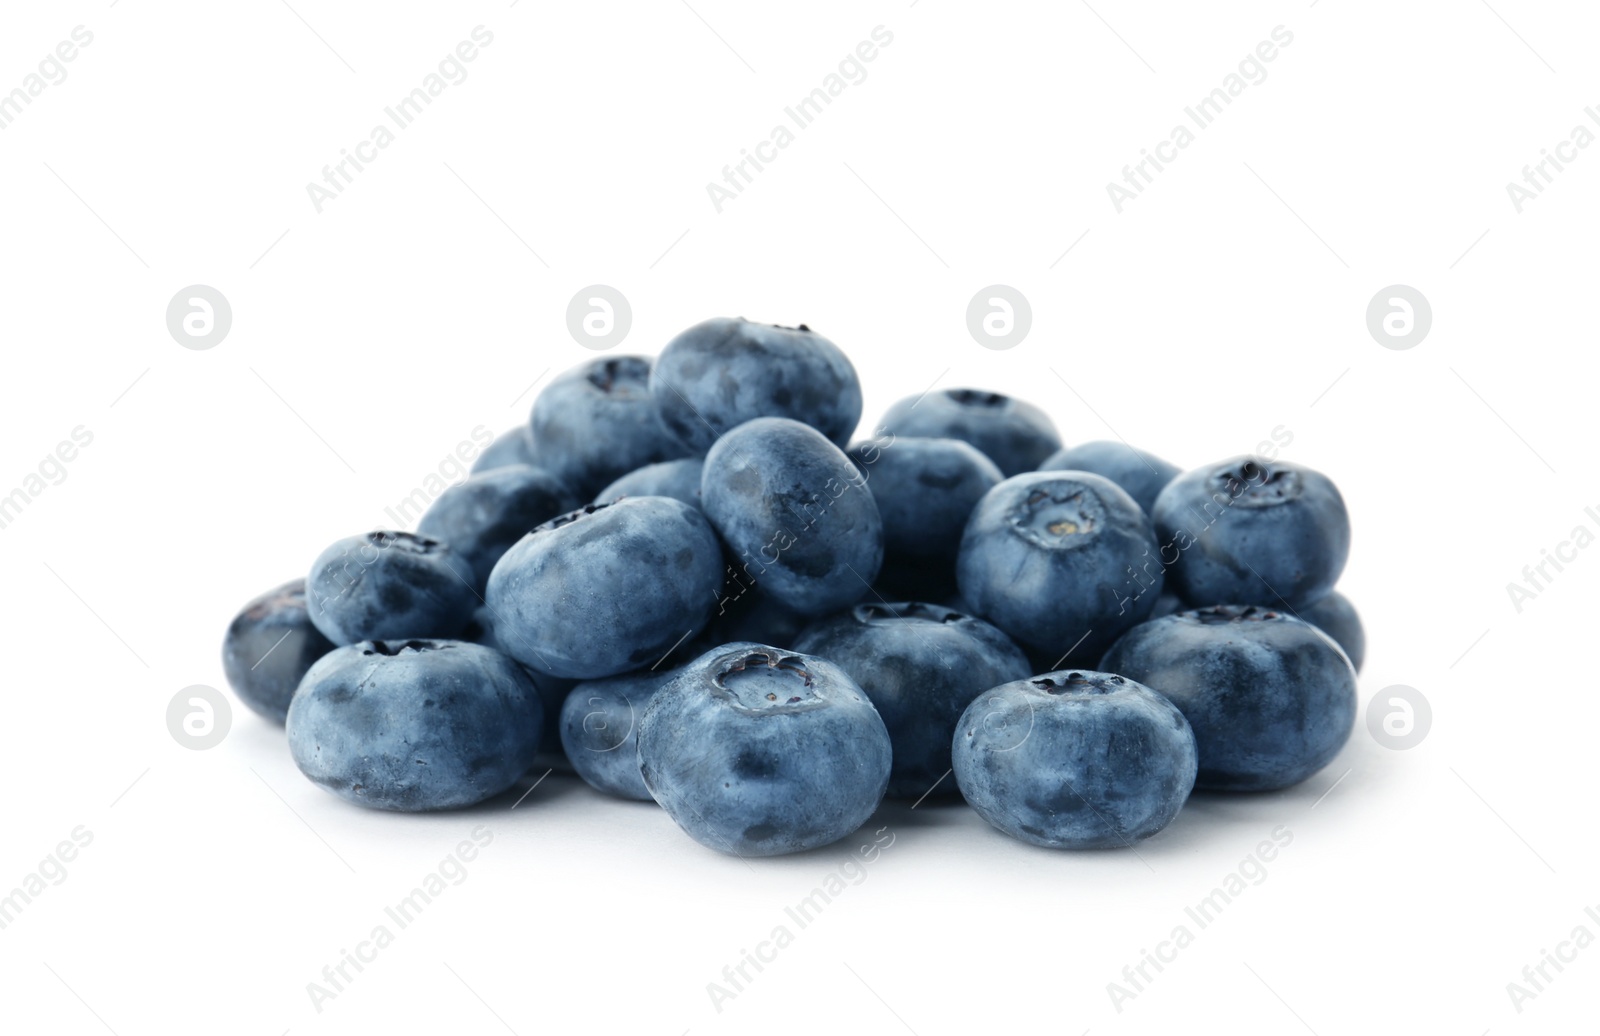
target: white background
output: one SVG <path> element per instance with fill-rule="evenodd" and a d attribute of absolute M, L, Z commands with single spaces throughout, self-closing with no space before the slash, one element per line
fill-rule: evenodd
<path fill-rule="evenodd" d="M 1589 148 L 1519 214 L 1505 190 L 1599 102 L 1592 12 L 1554 3 L 950 4 L 555 4 L 124 3 L 9 4 L 0 33 L 0 93 L 17 86 L 79 24 L 94 40 L 0 135 L 5 382 L 0 493 L 11 491 L 78 425 L 94 440 L 0 535 L 7 626 L 0 892 L 23 880 L 79 824 L 94 840 L 0 935 L 0 1023 L 10 1032 L 795 1032 L 1570 1032 L 1596 1012 L 1600 948 L 1588 948 L 1518 1013 L 1506 989 L 1600 904 L 1591 761 L 1599 717 L 1591 656 L 1600 551 L 1582 552 L 1518 613 L 1505 587 L 1600 508 L 1593 456 L 1593 243 L 1600 150 Z M 1328 472 L 1346 493 L 1356 533 L 1343 588 L 1363 610 L 1370 646 L 1361 699 L 1405 683 L 1432 702 L 1433 726 L 1420 747 L 1396 753 L 1358 731 L 1329 769 L 1281 795 L 1197 798 L 1169 829 L 1134 852 L 1058 853 L 1008 841 L 964 808 L 883 809 L 894 844 L 719 1013 L 706 992 L 841 863 L 847 846 L 749 864 L 701 849 L 652 806 L 610 801 L 559 775 L 462 814 L 415 817 L 359 811 L 300 778 L 275 728 L 241 709 L 221 746 L 196 753 L 168 736 L 164 710 L 180 687 L 222 683 L 222 629 L 244 600 L 299 573 L 333 539 L 374 527 L 478 424 L 498 433 L 524 419 L 534 382 L 591 357 L 565 330 L 567 300 L 593 282 L 625 292 L 635 320 L 621 351 L 654 352 L 675 332 L 711 314 L 810 324 L 851 352 L 866 386 L 866 419 L 933 384 L 1011 391 L 1047 407 L 1070 443 L 1117 434 L 1186 466 L 1248 451 L 1280 424 L 1294 436 L 1281 455 Z M 480 23 L 494 34 L 469 70 L 319 215 L 305 190 Z M 318 1014 L 306 990 L 479 823 L 494 840 L 454 886 Z M 1249 88 L 1119 215 L 1105 191 L 1280 24 L 1294 39 Z M 880 24 L 894 42 L 721 214 L 705 191 Z M 1281 824 L 1294 841 L 1120 1013 L 1106 991 Z M 1032 332 L 1009 352 L 980 349 L 964 326 L 967 301 L 996 282 L 1032 300 Z M 199 282 L 232 301 L 232 331 L 211 351 L 180 349 L 163 321 L 169 298 Z M 1398 282 L 1432 301 L 1433 330 L 1411 351 L 1380 348 L 1364 324 L 1369 299 Z"/>

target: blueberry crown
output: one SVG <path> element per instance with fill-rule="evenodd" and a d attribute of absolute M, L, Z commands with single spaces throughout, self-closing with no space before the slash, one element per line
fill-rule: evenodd
<path fill-rule="evenodd" d="M 1000 393 L 971 389 L 952 389 L 945 392 L 947 397 L 960 406 L 979 408 L 1001 408 L 1012 403 L 1011 397 Z"/>
<path fill-rule="evenodd" d="M 1048 674 L 1030 681 L 1034 687 L 1053 695 L 1084 694 L 1105 694 L 1112 693 L 1126 684 L 1124 677 L 1116 675 L 1070 671 L 1065 673 Z"/>
<path fill-rule="evenodd" d="M 739 705 L 747 709 L 765 708 L 819 702 L 816 683 L 804 657 L 772 648 L 761 647 L 733 652 L 718 660 L 713 670 L 711 681 L 716 689 L 728 695 Z"/>
<path fill-rule="evenodd" d="M 406 652 L 417 653 L 453 649 L 456 645 L 452 643 L 434 640 L 413 639 L 401 642 L 389 641 L 371 641 L 361 653 L 365 656 L 379 655 L 389 657 L 397 656 Z"/>
<path fill-rule="evenodd" d="M 1184 613 L 1192 620 L 1204 625 L 1223 625 L 1237 623 L 1274 621 L 1283 619 L 1281 612 L 1252 605 L 1216 605 Z"/>
<path fill-rule="evenodd" d="M 870 603 L 858 605 L 853 612 L 855 620 L 866 625 L 882 625 L 908 621 L 916 621 L 936 623 L 954 623 L 966 620 L 969 616 L 947 608 L 922 602 L 897 602 L 893 603 Z"/>
<path fill-rule="evenodd" d="M 647 384 L 650 371 L 649 361 L 636 357 L 617 357 L 600 361 L 587 373 L 587 380 L 601 392 L 609 394 L 621 389 L 629 390 L 642 389 Z"/>
<path fill-rule="evenodd" d="M 1220 467 L 1211 474 L 1211 482 L 1240 503 L 1253 506 L 1269 506 L 1299 497 L 1302 490 L 1301 472 L 1291 466 L 1266 464 L 1253 458 L 1246 459 Z"/>
<path fill-rule="evenodd" d="M 567 526 L 612 506 L 614 502 L 589 504 L 551 519 L 532 529 L 529 535 L 550 531 Z"/>
<path fill-rule="evenodd" d="M 369 543 L 380 550 L 397 549 L 404 552 L 424 555 L 438 552 L 444 546 L 440 541 L 413 533 L 380 530 L 367 533 L 366 538 Z"/>
<path fill-rule="evenodd" d="M 1050 549 L 1067 548 L 1079 545 L 1094 537 L 1107 522 L 1106 509 L 1100 496 L 1093 488 L 1072 478 L 1057 478 L 1037 486 L 1011 510 L 1009 520 L 1020 536 L 1040 546 Z"/>

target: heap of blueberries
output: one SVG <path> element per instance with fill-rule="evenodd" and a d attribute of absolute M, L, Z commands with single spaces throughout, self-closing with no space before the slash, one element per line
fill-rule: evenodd
<path fill-rule="evenodd" d="M 1118 441 L 1066 447 L 1041 409 L 1001 394 L 965 389 L 930 391 L 892 406 L 871 437 L 851 443 L 863 409 L 859 378 L 841 349 L 812 330 L 713 318 L 676 336 L 657 357 L 597 358 L 555 379 L 536 397 L 529 424 L 494 441 L 465 480 L 438 495 L 413 531 L 373 531 L 332 543 L 300 578 L 247 604 L 223 642 L 227 678 L 245 704 L 284 725 L 294 762 L 311 781 L 358 805 L 407 812 L 466 807 L 506 791 L 535 766 L 568 766 L 601 793 L 659 804 L 697 842 L 742 857 L 796 852 L 839 841 L 866 822 L 886 795 L 911 801 L 959 794 L 999 831 L 1042 847 L 1124 847 L 1167 826 L 1194 790 L 1261 791 L 1296 785 L 1329 763 L 1352 732 L 1364 635 L 1353 607 L 1334 590 L 1350 546 L 1346 505 L 1328 477 L 1294 463 L 1244 456 L 1186 471 Z"/>

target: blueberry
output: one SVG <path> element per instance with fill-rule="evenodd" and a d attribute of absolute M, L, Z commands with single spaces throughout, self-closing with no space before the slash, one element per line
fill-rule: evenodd
<path fill-rule="evenodd" d="M 1359 672 L 1364 662 L 1365 638 L 1363 626 L 1356 610 L 1349 600 L 1339 592 L 1334 591 L 1315 603 L 1299 611 L 1297 617 L 1316 626 L 1331 637 L 1345 652 L 1355 670 Z"/>
<path fill-rule="evenodd" d="M 787 649 L 811 621 L 758 589 L 735 585 L 725 586 L 719 608 L 704 636 L 714 642 L 695 654 L 701 654 L 710 647 L 739 642 L 750 642 Z"/>
<path fill-rule="evenodd" d="M 475 610 L 467 626 L 459 635 L 458 639 L 487 647 L 511 658 L 516 656 L 501 642 L 500 633 L 515 637 L 515 632 L 500 625 L 495 614 L 486 604 Z M 546 717 L 554 717 L 558 715 L 566 698 L 576 681 L 548 675 L 528 669 L 527 674 L 536 687 Z M 552 766 L 565 772 L 571 769 L 563 751 L 557 723 L 551 722 L 544 725 L 535 766 Z"/>
<path fill-rule="evenodd" d="M 525 422 L 497 436 L 472 464 L 471 472 L 475 474 L 517 464 L 538 466 L 530 428 Z"/>
<path fill-rule="evenodd" d="M 1357 705 L 1355 674 L 1343 651 L 1318 628 L 1277 611 L 1246 605 L 1224 605 L 1179 613 L 1138 626 L 1118 641 L 1101 663 L 1101 668 L 1143 683 L 1169 697 L 1191 723 L 1199 748 L 1198 788 L 1247 791 L 1282 789 L 1304 780 L 1329 763 L 1345 743 L 1353 727 Z"/>
<path fill-rule="evenodd" d="M 531 766 L 543 723 L 542 707 L 528 673 L 505 656 L 479 645 L 447 640 L 365 641 L 333 651 L 310 669 L 292 703 L 287 716 L 288 743 L 296 766 L 313 782 L 349 801 L 375 808 L 408 812 L 466 807 L 507 790 Z"/>
<path fill-rule="evenodd" d="M 642 466 L 685 456 L 689 452 L 669 433 L 661 421 L 649 389 L 651 360 L 637 356 L 620 356 L 593 360 L 564 373 L 539 392 L 531 410 L 530 425 L 539 462 L 586 500 L 614 480 Z"/>
<path fill-rule="evenodd" d="M 531 529 L 578 506 L 569 489 L 553 475 L 541 468 L 511 465 L 472 476 L 461 483 L 448 487 L 435 499 L 418 524 L 418 533 L 448 544 L 472 569 L 475 592 L 481 593 L 496 562 L 518 540 Z"/>
<path fill-rule="evenodd" d="M 883 529 L 877 506 L 860 473 L 842 451 L 814 428 L 786 418 L 760 418 L 744 423 L 718 440 L 707 455 L 702 482 L 702 505 L 708 518 L 738 558 L 737 567 L 773 598 L 802 615 L 819 616 L 853 603 L 867 591 L 883 560 Z"/>
<path fill-rule="evenodd" d="M 642 717 L 638 738 L 641 775 L 652 796 L 691 837 L 710 848 L 741 856 L 764 856 L 801 851 L 834 843 L 859 828 L 877 808 L 887 785 L 891 763 L 890 737 L 870 700 L 842 669 L 823 659 L 762 646 L 734 645 L 710 652 L 686 666 L 675 679 L 657 691 Z"/>
<path fill-rule="evenodd" d="M 664 666 L 654 671 L 645 670 L 595 681 L 582 682 L 573 687 L 560 710 L 559 734 L 566 755 L 581 778 L 595 789 L 614 796 L 648 802 L 654 801 L 641 776 L 638 753 L 638 734 L 641 718 L 655 692 L 678 675 L 678 671 Z"/>
<path fill-rule="evenodd" d="M 975 510 L 962 539 L 957 569 L 961 596 L 975 612 L 1041 656 L 1054 655 L 1044 666 L 1056 669 L 1067 658 L 1096 660 L 1119 635 L 1148 617 L 1162 588 L 1162 576 L 1151 521 L 1126 492 L 1105 478 L 1085 472 L 1039 472 L 1014 476 L 988 492 Z"/>
<path fill-rule="evenodd" d="M 961 791 L 973 808 L 996 829 L 1024 841 L 1050 848 L 1092 849 L 1126 846 L 1159 832 L 1176 816 L 1196 783 L 1196 738 L 1183 714 L 1161 695 L 1130 679 L 1102 672 L 1060 671 L 1001 685 L 981 694 L 962 715 L 953 744 L 954 771 Z"/>
<path fill-rule="evenodd" d="M 1148 618 L 1151 620 L 1186 610 L 1188 606 L 1176 594 L 1164 589 L 1157 597 L 1156 602 Z"/>
<path fill-rule="evenodd" d="M 856 372 L 842 350 L 804 325 L 794 328 L 754 323 L 743 319 L 717 318 L 696 325 L 678 335 L 662 350 L 651 378 L 651 390 L 665 424 L 680 441 L 696 452 L 706 451 L 718 437 L 748 420 L 764 417 L 790 418 L 810 425 L 841 447 L 847 444 L 859 421 L 863 402 Z"/>
<path fill-rule="evenodd" d="M 880 431 L 895 437 L 950 438 L 966 441 L 990 458 L 1006 477 L 1034 470 L 1063 445 L 1052 420 L 1038 407 L 1002 394 L 972 389 L 947 389 L 901 400 L 890 408 L 881 422 Z"/>
<path fill-rule="evenodd" d="M 872 440 L 854 445 L 847 453 L 862 472 L 880 513 L 884 529 L 885 559 L 879 578 L 894 599 L 901 593 L 924 598 L 938 598 L 954 593 L 956 556 L 967 520 L 983 495 L 1002 480 L 1001 472 L 988 457 L 966 442 L 953 439 L 896 438 L 887 445 Z"/>
<path fill-rule="evenodd" d="M 542 674 L 523 666 L 537 689 L 544 713 L 550 720 L 544 727 L 535 758 L 535 767 L 541 770 L 552 769 L 564 773 L 574 773 L 575 769 L 567 755 L 561 739 L 559 724 L 556 720 L 564 703 L 577 681 Z"/>
<path fill-rule="evenodd" d="M 223 663 L 227 680 L 242 702 L 257 713 L 282 725 L 292 696 L 304 675 L 315 661 L 335 648 L 315 627 L 308 616 L 304 579 L 296 579 L 251 600 L 230 623 L 223 641 Z"/>
<path fill-rule="evenodd" d="M 698 508 L 701 502 L 701 484 L 703 461 L 698 458 L 686 458 L 647 465 L 624 475 L 599 492 L 592 502 L 601 504 L 612 503 L 626 496 L 660 496 L 672 498 Z"/>
<path fill-rule="evenodd" d="M 1122 487 L 1147 514 L 1151 512 L 1158 494 L 1170 482 L 1182 472 L 1180 468 L 1145 451 L 1134 448 L 1120 441 L 1092 441 L 1080 445 L 1063 449 L 1053 454 L 1040 466 L 1039 470 L 1079 470 L 1101 475 Z"/>
<path fill-rule="evenodd" d="M 496 566 L 488 581 L 487 604 L 495 618 L 497 639 L 511 655 L 542 674 L 581 679 L 609 676 L 656 663 L 671 647 L 703 630 L 716 606 L 724 569 L 720 544 L 700 510 L 664 497 L 635 497 L 607 505 L 590 505 L 540 525 L 511 548 Z"/>
<path fill-rule="evenodd" d="M 937 786 L 939 794 L 956 794 L 954 782 L 945 780 L 951 768 L 951 743 L 958 719 L 977 694 L 1002 683 L 1022 679 L 1033 672 L 1023 652 L 995 627 L 947 608 L 921 603 L 858 604 L 853 610 L 811 626 L 793 645 L 796 652 L 824 657 L 841 667 L 866 693 L 883 719 L 893 746 L 893 764 L 887 794 L 893 797 L 921 798 Z"/>
<path fill-rule="evenodd" d="M 464 628 L 457 634 L 457 639 L 485 646 L 508 655 L 512 654 L 498 642 L 495 614 L 484 604 L 474 610 L 470 619 Z"/>
<path fill-rule="evenodd" d="M 309 618 L 334 645 L 348 645 L 361 640 L 453 636 L 465 627 L 476 603 L 471 566 L 444 543 L 407 532 L 377 531 L 336 541 L 315 560 L 306 583 Z"/>
<path fill-rule="evenodd" d="M 1296 609 L 1320 599 L 1332 590 L 1346 562 L 1350 540 L 1349 520 L 1341 493 L 1327 477 L 1311 469 L 1287 462 L 1243 456 L 1183 473 L 1161 492 L 1152 512 L 1174 589 L 1193 606 L 1216 604 L 1258 604 Z"/>

